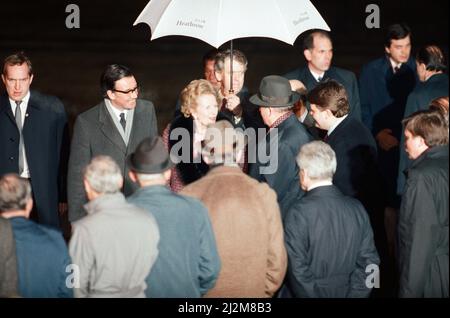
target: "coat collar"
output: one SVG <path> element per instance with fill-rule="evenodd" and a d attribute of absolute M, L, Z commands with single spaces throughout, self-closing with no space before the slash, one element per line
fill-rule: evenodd
<path fill-rule="evenodd" d="M 316 196 L 320 197 L 329 196 L 343 196 L 342 192 L 334 185 L 330 185 L 326 186 L 321 186 L 313 189 L 307 192 L 305 196 L 307 197 Z"/>
<path fill-rule="evenodd" d="M 166 186 L 160 185 L 153 185 L 151 186 L 141 187 L 136 190 L 130 198 L 133 198 L 141 196 L 156 195 L 170 194 L 174 193 Z"/>
<path fill-rule="evenodd" d="M 88 214 L 94 214 L 100 211 L 104 210 L 108 210 L 112 208 L 117 208 L 117 207 L 126 203 L 124 195 L 120 192 L 113 194 L 105 194 L 91 201 L 84 205 L 85 209 L 86 210 Z"/>
<path fill-rule="evenodd" d="M 431 158 L 437 158 L 445 156 L 448 156 L 449 149 L 448 145 L 445 145 L 441 146 L 436 146 L 428 149 L 412 162 L 411 166 L 407 171 L 417 166 L 426 159 Z"/>
<path fill-rule="evenodd" d="M 243 174 L 242 170 L 239 167 L 231 166 L 218 165 L 213 168 L 208 172 L 207 176 L 213 176 L 225 174 Z"/>

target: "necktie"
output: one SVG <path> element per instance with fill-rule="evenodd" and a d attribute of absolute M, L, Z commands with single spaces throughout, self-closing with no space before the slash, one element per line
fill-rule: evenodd
<path fill-rule="evenodd" d="M 22 122 L 22 115 L 20 105 L 22 101 L 16 101 L 16 105 L 15 118 L 16 124 L 19 131 L 19 140 L 20 138 L 19 145 L 18 165 L 19 169 L 19 175 L 23 172 L 24 164 L 24 146 L 22 130 L 23 127 Z"/>
<path fill-rule="evenodd" d="M 322 76 L 319 76 L 317 80 L 319 82 L 321 82 L 323 78 Z"/>
<path fill-rule="evenodd" d="M 395 74 L 399 71 L 400 67 L 399 66 L 395 66 L 393 70 L 394 75 Z"/>
<path fill-rule="evenodd" d="M 125 115 L 126 114 L 122 113 L 120 115 L 120 123 L 123 128 L 124 132 L 125 131 L 126 125 Z"/>

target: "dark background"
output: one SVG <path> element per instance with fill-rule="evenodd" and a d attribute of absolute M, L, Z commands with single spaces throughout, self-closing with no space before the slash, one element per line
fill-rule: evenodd
<path fill-rule="evenodd" d="M 58 0 L 35 1 L 23 0 L 19 1 L 2 1 L 0 9 L 0 59 L 19 50 L 25 50 L 33 62 L 35 76 L 32 88 L 60 97 L 64 102 L 71 124 L 78 113 L 95 105 L 101 100 L 99 89 L 99 77 L 105 66 L 111 63 L 121 63 L 131 68 L 142 87 L 141 96 L 154 102 L 158 116 L 160 132 L 171 118 L 177 97 L 182 88 L 192 80 L 201 77 L 201 56 L 212 47 L 200 40 L 182 37 L 166 37 L 150 42 L 150 28 L 143 24 L 133 27 L 133 23 L 148 1 L 144 0 L 121 1 L 101 0 L 74 0 L 70 1 Z M 448 0 L 413 1 L 399 0 L 395 1 L 353 0 L 312 0 L 314 4 L 332 30 L 335 52 L 333 64 L 353 71 L 358 74 L 363 64 L 383 54 L 383 29 L 392 23 L 407 22 L 413 30 L 413 51 L 420 46 L 431 43 L 439 45 L 448 54 Z M 242 50 L 249 58 L 249 67 L 246 76 L 246 84 L 252 93 L 257 90 L 261 77 L 271 74 L 282 74 L 304 63 L 301 47 L 301 36 L 293 46 L 272 39 L 254 38 L 235 40 L 235 48 Z M 380 7 L 381 29 L 367 29 L 365 25 L 367 4 L 375 3 Z M 71 2 L 80 6 L 81 29 L 66 29 L 65 22 L 68 13 L 64 11 Z M 258 19 L 258 7 L 249 18 Z"/>

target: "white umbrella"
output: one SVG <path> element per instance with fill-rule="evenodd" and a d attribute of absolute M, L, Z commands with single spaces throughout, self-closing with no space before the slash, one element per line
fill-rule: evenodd
<path fill-rule="evenodd" d="M 237 38 L 254 37 L 264 37 L 276 39 L 292 45 L 300 33 L 310 29 L 316 29 L 330 30 L 327 24 L 309 0 L 150 0 L 133 25 L 143 22 L 151 27 L 151 40 L 170 35 L 186 36 L 200 39 L 217 48 L 226 42 Z"/>

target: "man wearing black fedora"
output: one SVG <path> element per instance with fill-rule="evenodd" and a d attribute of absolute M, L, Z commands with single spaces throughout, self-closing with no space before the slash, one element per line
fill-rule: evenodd
<path fill-rule="evenodd" d="M 220 261 L 212 226 L 206 208 L 199 200 L 174 193 L 166 186 L 171 174 L 171 169 L 174 165 L 160 137 L 150 137 L 144 139 L 137 147 L 135 152 L 129 155 L 127 159 L 127 164 L 130 170 L 129 177 L 141 187 L 128 199 L 129 202 L 146 210 L 153 215 L 158 224 L 160 233 L 159 255 L 146 280 L 147 284 L 146 296 L 152 298 L 197 298 L 202 296 L 215 285 L 220 269 Z"/>
<path fill-rule="evenodd" d="M 313 139 L 307 131 L 303 124 L 299 122 L 292 110 L 293 105 L 300 99 L 300 95 L 292 90 L 289 82 L 286 78 L 274 75 L 270 75 L 263 78 L 260 84 L 259 93 L 254 95 L 250 98 L 250 102 L 258 106 L 261 115 L 265 124 L 270 128 L 265 138 L 258 138 L 257 153 L 249 153 L 250 171 L 249 175 L 260 181 L 267 182 L 270 187 L 275 190 L 283 219 L 292 202 L 299 196 L 303 195 L 303 192 L 298 185 L 299 184 L 298 169 L 295 159 L 302 145 L 307 143 Z"/>

